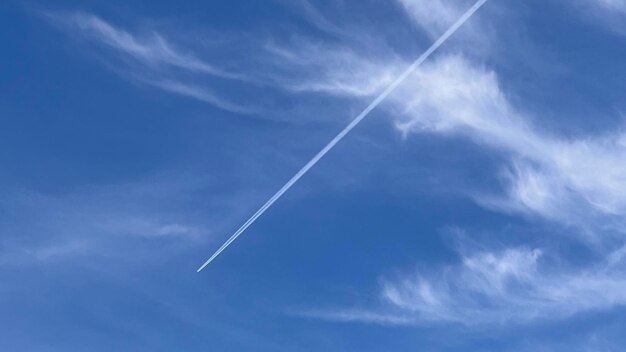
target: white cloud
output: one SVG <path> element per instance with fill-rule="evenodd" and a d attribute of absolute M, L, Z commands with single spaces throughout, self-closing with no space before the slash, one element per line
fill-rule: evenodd
<path fill-rule="evenodd" d="M 431 0 L 397 0 L 404 8 L 407 14 L 413 19 L 415 23 L 425 31 L 432 37 L 437 37 L 459 18 L 463 12 L 463 7 L 468 7 L 468 1 Z"/>
<path fill-rule="evenodd" d="M 431 40 L 435 40 L 470 7 L 476 1 L 468 0 L 395 0 L 400 4 L 415 26 L 427 34 Z M 491 46 L 498 40 L 483 20 L 484 16 L 475 16 L 464 25 L 463 29 L 454 35 L 453 39 L 457 48 L 460 47 L 471 49 L 469 51 L 478 56 L 489 53 L 493 51 Z M 493 3 L 488 6 L 497 6 L 497 4 Z M 486 6 L 480 11 L 486 11 Z"/>
<path fill-rule="evenodd" d="M 309 42 L 304 39 L 299 39 L 294 46 L 287 48 L 272 43 L 265 46 L 266 51 L 275 58 L 275 64 L 280 65 L 283 71 L 275 77 L 283 88 L 296 92 L 314 92 L 343 97 L 371 97 L 385 89 L 401 72 L 403 62 L 392 54 L 383 59 L 372 58 L 362 59 L 367 53 L 354 49 Z"/>
<path fill-rule="evenodd" d="M 87 255 L 115 256 L 131 253 L 135 256 L 140 250 L 130 245 L 133 241 L 176 240 L 162 243 L 164 248 L 182 247 L 191 243 L 196 243 L 207 237 L 208 232 L 204 223 L 198 219 L 170 206 L 177 203 L 179 208 L 185 204 L 179 199 L 190 192 L 167 182 L 146 182 L 139 184 L 109 185 L 94 187 L 85 187 L 72 192 L 60 195 L 50 195 L 23 191 L 17 194 L 6 194 L 4 199 L 0 202 L 0 209 L 11 212 L 11 216 L 0 220 L 0 231 L 5 234 L 0 243 L 0 264 L 44 263 Z"/>
<path fill-rule="evenodd" d="M 622 12 L 626 12 L 626 0 L 578 0 L 579 3 L 582 4 L 599 7 L 600 8 L 606 10 Z"/>
<path fill-rule="evenodd" d="M 139 37 L 121 29 L 115 27 L 111 24 L 96 16 L 84 13 L 76 13 L 64 18 L 66 22 L 74 26 L 85 36 L 110 47 L 122 54 L 127 55 L 149 66 L 168 65 L 183 69 L 230 79 L 242 79 L 239 75 L 227 72 L 215 67 L 191 54 L 184 53 L 177 49 L 157 32 L 152 32 L 150 36 Z"/>
<path fill-rule="evenodd" d="M 612 229 L 623 233 L 623 219 L 626 213 L 626 134 L 614 127 L 604 134 L 572 137 L 566 137 L 541 129 L 541 116 L 532 116 L 513 104 L 501 85 L 497 74 L 486 66 L 459 54 L 440 54 L 438 58 L 425 64 L 396 91 L 385 105 L 398 130 L 406 136 L 428 133 L 450 138 L 464 138 L 502 156 L 505 160 L 501 173 L 503 184 L 503 194 L 472 194 L 479 204 L 500 211 L 528 214 L 564 224 L 579 226 L 573 233 L 586 235 L 585 241 L 602 241 Z M 384 281 L 381 294 L 384 303 L 382 308 L 346 309 L 306 313 L 311 316 L 342 321 L 355 321 L 385 324 L 412 324 L 455 323 L 465 325 L 492 325 L 512 323 L 526 323 L 543 319 L 561 319 L 580 312 L 596 311 L 626 304 L 626 273 L 621 269 L 623 250 L 608 254 L 610 261 L 590 265 L 586 268 L 558 267 L 543 261 L 543 252 L 535 249 L 511 248 L 500 252 L 485 251 L 464 256 L 459 265 L 444 268 L 440 272 L 428 274 L 424 271 L 397 279 Z M 356 50 L 316 47 L 316 55 L 308 55 L 318 67 L 316 76 L 302 84 L 305 89 L 316 92 L 320 86 L 330 93 L 362 98 L 375 93 L 371 82 L 386 82 L 388 72 L 398 72 L 407 65 L 400 59 L 360 55 Z M 442 8 L 441 15 L 431 21 L 419 20 L 435 30 L 440 20 L 443 24 L 448 13 Z M 593 250 L 604 253 L 606 246 L 596 246 Z M 406 0 L 407 8 L 421 2 Z M 352 70 L 361 70 L 356 79 Z M 332 59 L 340 56 L 339 65 Z"/>
<path fill-rule="evenodd" d="M 381 291 L 382 305 L 379 309 L 359 310 L 341 310 L 318 313 L 318 317 L 342 321 L 354 321 L 402 325 L 419 325 L 437 323 L 449 323 L 480 327 L 513 324 L 523 324 L 538 320 L 562 319 L 580 312 L 599 311 L 626 304 L 626 273 L 623 269 L 624 263 L 620 261 L 619 265 L 604 263 L 592 269 L 576 270 L 572 269 L 562 270 L 542 260 L 542 250 L 527 248 L 511 248 L 497 252 L 484 251 L 462 257 L 461 262 L 429 274 L 422 271 L 395 279 L 383 279 Z"/>
<path fill-rule="evenodd" d="M 320 30 L 329 33 L 343 35 L 347 34 L 336 24 L 330 21 L 317 7 L 307 0 L 283 0 L 284 5 L 292 8 L 311 24 Z"/>
<path fill-rule="evenodd" d="M 475 142 L 509 155 L 510 159 L 508 195 L 511 207 L 529 211 L 542 216 L 567 222 L 576 222 L 577 217 L 584 214 L 622 217 L 626 212 L 626 169 L 622 165 L 626 164 L 626 148 L 623 143 L 624 135 L 621 131 L 612 132 L 605 135 L 576 138 L 564 138 L 551 135 L 534 127 L 531 118 L 511 105 L 502 91 L 494 72 L 472 64 L 461 56 L 448 56 L 426 65 L 394 98 L 394 103 L 401 116 L 397 123 L 398 128 L 405 134 L 414 133 L 434 133 L 468 138 Z"/>
<path fill-rule="evenodd" d="M 563 1 L 565 6 L 573 6 L 578 9 L 582 17 L 586 17 L 596 24 L 623 35 L 626 35 L 626 27 L 625 23 L 626 15 L 626 0 L 574 0 L 572 1 Z"/>
<path fill-rule="evenodd" d="M 256 114 L 261 112 L 261 109 L 256 107 L 244 106 L 246 104 L 237 104 L 220 97 L 208 88 L 173 80 L 161 79 L 163 80 L 143 80 L 143 81 L 160 88 L 166 91 L 190 97 L 202 102 L 207 103 L 227 111 L 244 114 Z"/>
<path fill-rule="evenodd" d="M 539 128 L 540 117 L 530 116 L 510 102 L 495 72 L 459 54 L 445 55 L 427 63 L 392 95 L 386 106 L 398 129 L 406 136 L 425 133 L 468 139 L 504 156 L 507 161 L 502 173 L 505 184 L 503 195 L 473 194 L 480 204 L 501 211 L 527 213 L 563 223 L 591 227 L 597 238 L 605 225 L 619 228 L 626 210 L 626 135 L 620 131 L 612 131 L 605 134 L 574 138 L 555 135 Z M 610 255 L 611 263 L 585 270 L 561 270 L 542 264 L 542 251 L 522 248 L 514 248 L 499 252 L 483 252 L 464 256 L 460 264 L 429 275 L 423 272 L 396 280 L 386 280 L 381 291 L 387 306 L 385 310 L 341 310 L 322 315 L 345 321 L 365 321 L 392 324 L 406 324 L 424 322 L 454 322 L 467 325 L 531 321 L 535 319 L 563 317 L 581 311 L 596 310 L 626 303 L 626 278 L 615 263 L 622 263 L 621 251 Z M 293 36 L 297 39 L 292 46 L 267 45 L 266 49 L 276 71 L 269 73 L 273 82 L 291 91 L 322 93 L 339 97 L 367 98 L 381 92 L 408 64 L 382 42 L 372 40 L 368 47 L 356 48 L 315 43 Z M 119 29 L 94 16 L 78 15 L 71 20 L 85 34 L 115 51 L 144 65 L 150 72 L 143 80 L 163 89 L 192 97 L 231 111 L 247 112 L 237 105 L 223 99 L 210 90 L 170 77 L 167 67 L 229 79 L 240 79 L 213 66 L 193 55 L 181 52 L 157 34 L 142 37 Z M 455 1 L 398 0 L 417 25 L 433 38 L 455 20 L 465 7 Z M 172 221 L 145 224 L 129 221 L 136 228 L 161 236 L 187 234 L 188 225 Z M 490 35 L 477 18 L 462 34 L 466 46 L 489 45 Z M 621 6 L 621 2 L 597 2 L 604 7 Z M 156 71 L 158 79 L 152 77 Z"/>
<path fill-rule="evenodd" d="M 514 248 L 499 252 L 483 252 L 464 257 L 460 265 L 446 269 L 440 276 L 426 278 L 419 275 L 406 278 L 400 282 L 385 282 L 383 289 L 383 295 L 389 303 L 398 308 L 412 312 L 418 320 L 455 322 L 467 325 L 521 323 L 539 319 L 559 319 L 582 311 L 599 310 L 626 304 L 626 272 L 604 265 L 596 269 L 578 271 L 572 270 L 561 272 L 541 264 L 541 251 L 521 248 Z M 423 287 L 428 287 L 428 296 L 424 292 Z"/>
<path fill-rule="evenodd" d="M 407 60 L 389 45 L 388 36 L 397 35 L 398 28 L 394 27 L 388 33 L 377 28 L 358 27 L 353 29 L 351 34 L 341 34 L 337 41 L 326 42 L 313 41 L 309 38 L 295 35 L 289 43 L 281 45 L 271 42 L 265 46 L 271 60 L 279 69 L 273 78 L 282 87 L 295 92 L 324 93 L 332 96 L 366 98 L 375 96 L 383 90 L 408 67 L 413 58 Z M 412 20 L 415 25 L 429 36 L 427 44 L 440 36 L 472 5 L 473 1 L 427 0 L 397 0 L 401 8 Z M 471 47 L 473 52 L 484 52 L 488 50 L 488 43 L 494 38 L 478 16 L 474 16 L 450 39 L 462 38 L 454 42 L 456 46 Z"/>
<path fill-rule="evenodd" d="M 95 15 L 80 12 L 69 14 L 49 14 L 50 18 L 59 23 L 67 30 L 111 50 L 115 54 L 122 59 L 122 63 L 115 64 L 116 69 L 124 71 L 123 76 L 132 81 L 142 84 L 147 84 L 169 92 L 190 97 L 227 111 L 244 114 L 254 114 L 259 110 L 235 103 L 203 86 L 190 82 L 189 75 L 203 75 L 209 78 L 215 78 L 245 82 L 249 79 L 244 75 L 226 71 L 207 62 L 190 53 L 185 52 L 173 45 L 157 32 L 153 31 L 146 35 L 134 34 L 123 29 L 117 27 Z"/>
<path fill-rule="evenodd" d="M 444 55 L 426 64 L 405 82 L 389 99 L 387 107 L 398 129 L 405 135 L 431 133 L 449 137 L 466 138 L 478 144 L 508 156 L 509 161 L 503 172 L 503 179 L 507 184 L 506 199 L 492 195 L 474 195 L 479 203 L 494 209 L 523 212 L 570 224 L 583 224 L 596 217 L 612 217 L 615 222 L 626 213 L 626 167 L 626 153 L 625 134 L 618 129 L 602 135 L 564 138 L 551 134 L 536 127 L 532 121 L 540 119 L 528 115 L 511 104 L 501 87 L 496 73 L 479 64 L 475 64 L 461 55 Z M 338 55 L 329 68 L 317 70 L 320 80 L 301 84 L 302 89 L 313 90 L 320 89 L 347 96 L 360 97 L 374 94 L 380 87 L 370 82 L 385 82 L 404 66 L 399 60 L 377 65 L 372 60 L 362 59 L 355 53 L 342 52 L 315 56 L 321 62 Z M 353 75 L 354 71 L 360 71 L 360 75 Z"/>

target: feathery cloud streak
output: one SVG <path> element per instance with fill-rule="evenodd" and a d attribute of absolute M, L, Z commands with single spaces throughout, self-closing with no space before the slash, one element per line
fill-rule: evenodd
<path fill-rule="evenodd" d="M 205 75 L 209 78 L 245 82 L 249 80 L 243 75 L 226 71 L 207 62 L 190 53 L 183 52 L 165 39 L 162 35 L 155 31 L 143 36 L 133 34 L 117 27 L 95 15 L 80 12 L 69 14 L 48 14 L 56 23 L 60 23 L 65 29 L 80 36 L 109 49 L 124 61 L 120 68 L 126 72 L 122 75 L 132 81 L 142 84 L 147 84 L 177 94 L 187 96 L 212 105 L 220 109 L 236 113 L 249 114 L 259 112 L 254 108 L 234 103 L 205 86 L 190 82 L 186 75 L 195 74 Z"/>
<path fill-rule="evenodd" d="M 455 135 L 468 138 L 482 145 L 510 153 L 511 160 L 507 177 L 509 182 L 508 203 L 489 200 L 485 197 L 479 197 L 480 202 L 505 210 L 507 208 L 531 212 L 549 218 L 575 224 L 577 218 L 589 212 L 596 215 L 621 217 L 626 214 L 626 170 L 622 166 L 626 161 L 626 136 L 621 132 L 575 139 L 560 138 L 539 130 L 531 125 L 532 118 L 517 110 L 510 104 L 501 90 L 495 73 L 470 63 L 460 56 L 449 56 L 423 68 L 414 78 L 411 86 L 404 89 L 394 99 L 402 116 L 396 123 L 402 133 L 434 133 L 448 136 Z"/>
<path fill-rule="evenodd" d="M 183 53 L 176 49 L 165 39 L 159 33 L 154 32 L 149 36 L 145 38 L 139 38 L 124 30 L 116 28 L 109 23 L 94 15 L 82 13 L 76 13 L 66 18 L 87 36 L 139 61 L 149 66 L 168 65 L 183 69 L 230 79 L 242 79 L 239 75 L 223 71 L 201 60 L 190 54 Z"/>
<path fill-rule="evenodd" d="M 406 135 L 428 133 L 449 137 L 460 137 L 473 141 L 489 150 L 503 154 L 507 160 L 503 167 L 504 195 L 473 194 L 480 204 L 500 211 L 525 213 L 567 224 L 575 224 L 586 229 L 592 240 L 605 236 L 604 227 L 620 229 L 626 206 L 625 174 L 623 169 L 626 139 L 619 130 L 600 135 L 577 137 L 563 137 L 547 132 L 534 123 L 539 117 L 531 116 L 511 103 L 493 70 L 461 54 L 447 56 L 425 66 L 390 97 L 389 111 L 400 131 Z M 267 46 L 277 60 L 276 65 L 292 65 L 298 73 L 307 63 L 315 67 L 315 75 L 305 80 L 290 80 L 288 74 L 273 77 L 286 88 L 301 93 L 311 92 L 361 99 L 379 94 L 407 64 L 397 53 L 367 55 L 347 47 L 303 44 L 283 51 L 277 47 Z M 183 53 L 160 36 L 140 36 L 95 22 L 82 26 L 81 32 L 123 56 L 163 75 L 174 69 L 227 79 L 233 78 L 194 55 Z M 448 1 L 400 0 L 401 4 L 418 27 L 431 36 L 437 33 L 450 16 L 458 12 L 458 2 Z M 508 252 L 478 253 L 463 257 L 462 263 L 468 258 L 491 257 L 494 261 L 506 261 L 516 253 L 537 271 L 537 275 L 566 280 L 583 276 L 602 282 L 601 270 L 591 269 L 584 271 L 555 270 L 546 265 L 540 265 L 542 256 L 531 250 L 511 248 Z M 172 79 L 168 76 L 151 82 L 166 82 L 160 88 L 193 97 L 232 111 L 238 111 L 238 106 L 194 85 Z M 440 282 L 447 282 L 432 275 L 422 279 L 433 287 L 433 297 L 454 296 L 445 302 L 451 307 L 466 303 L 469 310 L 475 303 L 441 289 Z M 463 35 L 471 38 L 470 42 L 482 42 L 487 33 L 480 23 Z M 427 318 L 432 321 L 459 321 L 462 317 L 444 317 L 443 309 Z M 497 322 L 498 306 L 478 321 Z M 605 285 L 606 291 L 597 290 L 598 294 L 617 295 L 618 286 Z M 574 306 L 581 310 L 603 308 L 592 302 Z M 412 295 L 400 290 L 402 284 L 389 283 L 383 290 L 385 296 L 388 287 L 394 287 L 412 300 Z M 615 8 L 620 2 L 595 1 L 604 8 Z M 514 314 L 510 320 L 523 321 L 541 317 L 523 317 Z M 329 25 L 318 12 L 315 19 L 325 27 Z M 545 295 L 537 304 L 550 304 L 549 295 Z M 409 304 L 395 304 L 396 308 L 410 311 Z M 455 268 L 459 272 L 471 271 L 462 264 Z M 400 313 L 388 320 L 407 320 Z M 465 284 L 460 279 L 449 279 L 461 287 Z M 608 278 L 620 282 L 621 278 L 613 273 Z M 540 286 L 546 281 L 538 280 L 533 285 Z M 370 319 L 378 313 L 369 310 Z M 621 299 L 608 300 L 620 305 Z M 511 282 L 519 283 L 516 276 Z"/>
<path fill-rule="evenodd" d="M 623 253 L 616 251 L 609 260 L 595 267 L 579 270 L 567 268 L 556 268 L 542 261 L 543 252 L 537 249 L 515 247 L 497 251 L 482 251 L 463 256 L 457 265 L 448 266 L 435 273 L 425 270 L 396 279 L 383 279 L 381 293 L 383 308 L 377 310 L 342 310 L 318 313 L 320 317 L 343 321 L 357 321 L 398 325 L 426 325 L 434 323 L 448 323 L 478 327 L 529 323 L 536 320 L 561 319 L 580 312 L 604 310 L 619 305 L 626 305 L 626 273 L 623 268 Z"/>
<path fill-rule="evenodd" d="M 464 138 L 504 156 L 506 161 L 501 173 L 504 186 L 503 194 L 471 194 L 480 205 L 503 212 L 528 214 L 567 225 L 575 225 L 574 237 L 583 239 L 585 244 L 593 243 L 599 257 L 609 256 L 611 261 L 593 263 L 582 269 L 571 266 L 558 267 L 541 259 L 550 251 L 514 247 L 499 251 L 483 251 L 464 255 L 459 265 L 425 277 L 422 273 L 397 280 L 385 280 L 380 293 L 386 305 L 383 309 L 341 310 L 311 314 L 343 321 L 358 321 L 394 324 L 457 323 L 465 325 L 493 325 L 511 323 L 525 323 L 542 319 L 559 319 L 580 312 L 606 309 L 626 304 L 624 293 L 626 282 L 620 251 L 607 250 L 613 240 L 623 238 L 623 220 L 626 212 L 626 135 L 620 127 L 601 134 L 573 137 L 564 137 L 542 129 L 535 123 L 541 116 L 532 116 L 510 102 L 495 71 L 461 54 L 449 54 L 421 67 L 389 100 L 388 111 L 399 131 L 406 136 L 428 133 L 450 138 Z M 322 75 L 301 84 L 300 88 L 362 98 L 374 90 L 369 82 L 385 81 L 387 72 L 394 72 L 403 63 L 393 60 L 381 63 L 348 50 L 341 49 L 318 56 Z M 433 2 L 424 7 L 422 1 L 401 0 L 402 4 L 418 25 L 428 32 L 434 29 L 454 11 L 449 2 Z M 345 73 L 346 67 L 355 67 L 368 72 L 364 77 L 379 77 L 367 81 L 351 78 Z M 339 52 L 346 65 L 323 67 L 325 59 L 335 57 Z M 433 5 L 437 11 L 419 12 Z M 439 14 L 425 20 L 421 17 L 431 13 Z M 478 25 L 474 36 L 481 33 Z"/>
<path fill-rule="evenodd" d="M 537 128 L 532 122 L 538 118 L 521 111 L 510 103 L 500 85 L 497 74 L 483 65 L 476 63 L 460 54 L 449 54 L 421 67 L 404 85 L 389 98 L 388 111 L 399 131 L 405 135 L 428 133 L 444 136 L 466 138 L 485 147 L 508 155 L 509 161 L 502 172 L 506 196 L 472 194 L 479 203 L 490 208 L 508 212 L 519 212 L 536 215 L 567 224 L 585 225 L 593 219 L 596 224 L 610 217 L 617 227 L 621 223 L 619 218 L 626 214 L 626 169 L 620 166 L 626 163 L 626 135 L 618 129 L 602 135 L 563 138 Z M 384 64 L 365 59 L 356 52 L 341 50 L 316 56 L 321 69 L 318 78 L 303 82 L 298 89 L 323 92 L 361 98 L 377 91 L 377 86 L 370 82 L 386 82 L 391 72 L 397 72 L 402 65 L 401 61 L 395 59 Z M 322 63 L 338 55 L 344 65 L 323 67 Z M 369 77 L 366 81 L 346 74 L 355 70 L 362 73 L 356 77 Z M 324 53 L 319 48 L 314 51 Z"/>

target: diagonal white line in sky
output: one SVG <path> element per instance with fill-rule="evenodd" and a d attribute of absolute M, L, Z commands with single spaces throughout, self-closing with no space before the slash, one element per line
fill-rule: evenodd
<path fill-rule="evenodd" d="M 446 41 L 481 7 L 485 4 L 487 0 L 479 0 L 470 8 L 442 35 L 397 78 L 337 135 L 308 162 L 279 190 L 258 210 L 204 263 L 197 270 L 198 273 L 202 270 L 216 258 L 268 209 L 322 158 L 353 129 L 375 108 L 427 59 L 433 53 Z"/>

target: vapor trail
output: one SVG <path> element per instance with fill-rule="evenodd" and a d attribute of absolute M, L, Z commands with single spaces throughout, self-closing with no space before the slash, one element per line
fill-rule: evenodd
<path fill-rule="evenodd" d="M 479 0 L 470 8 L 438 39 L 420 56 L 394 81 L 358 115 L 335 137 L 305 165 L 279 190 L 258 210 L 196 271 L 201 271 L 227 248 L 233 242 L 288 190 L 340 141 L 353 129 L 412 73 L 433 53 L 459 29 L 479 8 L 485 4 L 487 0 Z"/>

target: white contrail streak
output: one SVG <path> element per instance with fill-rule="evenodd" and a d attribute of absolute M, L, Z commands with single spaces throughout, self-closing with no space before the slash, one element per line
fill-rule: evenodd
<path fill-rule="evenodd" d="M 433 53 L 461 27 L 487 0 L 479 0 L 470 8 L 438 39 L 418 58 L 394 81 L 358 115 L 335 137 L 306 164 L 279 190 L 257 211 L 196 271 L 199 272 L 203 269 L 224 251 L 233 242 L 288 190 L 339 142 L 353 129 L 375 108 L 427 59 Z"/>

